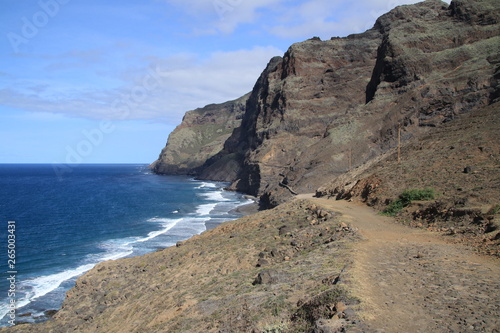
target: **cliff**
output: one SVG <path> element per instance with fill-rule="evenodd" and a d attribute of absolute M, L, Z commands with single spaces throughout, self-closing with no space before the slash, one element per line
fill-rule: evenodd
<path fill-rule="evenodd" d="M 223 147 L 224 143 L 232 133 L 234 129 L 239 127 L 245 110 L 245 105 L 249 95 L 249 94 L 235 100 L 220 104 L 212 104 L 186 113 L 181 123 L 170 135 L 166 146 L 162 151 L 158 159 L 150 166 L 154 172 L 163 174 L 186 175 L 197 175 L 199 170 L 208 159 L 220 152 Z M 227 171 L 221 178 L 227 177 L 230 179 L 236 176 Z"/>
<path fill-rule="evenodd" d="M 260 196 L 263 207 L 271 207 L 285 201 L 296 192 L 310 192 L 324 184 L 325 178 L 334 178 L 394 148 L 397 143 L 397 133 L 400 126 L 403 142 L 431 131 L 438 125 L 451 121 L 459 115 L 492 103 L 499 98 L 498 74 L 499 34 L 499 5 L 497 1 L 452 1 L 451 5 L 435 0 L 429 0 L 413 5 L 399 7 L 379 18 L 372 29 L 364 33 L 323 41 L 316 38 L 292 45 L 283 57 L 273 58 L 258 80 L 246 104 L 241 126 L 235 129 L 220 152 L 205 162 L 199 173 L 202 178 L 232 181 L 232 189 Z M 232 170 L 229 176 L 220 170 Z M 176 139 L 174 133 L 168 141 Z"/>
<path fill-rule="evenodd" d="M 292 46 L 283 57 L 274 57 L 255 84 L 253 91 L 242 99 L 188 112 L 181 125 L 171 134 L 166 148 L 153 167 L 157 173 L 191 174 L 210 179 L 232 180 L 231 188 L 261 196 L 263 206 L 277 205 L 298 192 L 316 192 L 318 199 L 308 195 L 236 221 L 226 223 L 172 247 L 142 256 L 101 263 L 84 275 L 68 293 L 62 309 L 49 321 L 39 324 L 0 328 L 1 332 L 433 332 L 491 332 L 499 328 L 499 260 L 471 254 L 467 247 L 451 243 L 474 244 L 474 250 L 500 257 L 500 209 L 499 204 L 500 122 L 500 3 L 495 0 L 442 2 L 432 0 L 409 6 L 399 7 L 378 19 L 373 29 L 361 34 L 324 41 L 315 38 Z M 433 187 L 436 199 L 413 202 L 398 213 L 400 225 L 360 203 L 325 199 L 329 197 L 358 200 L 382 210 L 397 198 L 405 189 Z M 397 150 L 399 129 L 401 134 L 400 155 Z"/>

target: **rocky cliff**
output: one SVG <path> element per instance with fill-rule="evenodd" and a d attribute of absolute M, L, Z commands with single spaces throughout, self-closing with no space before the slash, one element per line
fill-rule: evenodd
<path fill-rule="evenodd" d="M 274 206 L 284 201 L 294 193 L 313 191 L 324 183 L 325 179 L 333 178 L 380 155 L 396 146 L 399 127 L 403 142 L 431 131 L 440 124 L 451 121 L 461 114 L 498 101 L 500 91 L 498 81 L 500 33 L 500 4 L 494 0 L 471 1 L 463 0 L 454 1 L 449 5 L 439 0 L 428 0 L 417 4 L 398 7 L 378 19 L 373 28 L 364 33 L 323 41 L 316 38 L 292 45 L 283 57 L 273 58 L 258 80 L 246 103 L 245 110 L 241 124 L 226 141 L 222 150 L 206 161 L 198 173 L 202 178 L 232 181 L 232 189 L 259 196 L 264 207 Z M 154 168 L 158 172 L 171 173 L 168 168 Z M 167 149 L 163 156 L 164 161 L 172 158 Z M 173 132 L 168 141 L 178 140 Z"/>
<path fill-rule="evenodd" d="M 224 143 L 232 133 L 234 129 L 239 127 L 245 110 L 245 105 L 249 95 L 248 94 L 238 99 L 220 104 L 212 104 L 186 113 L 181 123 L 170 135 L 166 146 L 162 151 L 157 161 L 150 166 L 155 172 L 163 174 L 180 174 L 197 175 L 201 166 L 209 159 L 222 150 Z M 227 171 L 221 178 L 227 177 L 230 179 L 236 176 Z"/>
<path fill-rule="evenodd" d="M 210 179 L 232 180 L 232 188 L 261 196 L 263 205 L 270 206 L 280 203 L 295 192 L 314 192 L 318 195 L 360 200 L 382 209 L 405 189 L 433 187 L 437 200 L 413 202 L 402 211 L 401 222 L 449 235 L 447 240 L 472 243 L 484 253 L 500 256 L 499 148 L 500 76 L 500 2 L 494 0 L 441 2 L 432 0 L 415 5 L 399 7 L 378 19 L 373 29 L 362 34 L 322 41 L 316 38 L 291 46 L 283 57 L 272 58 L 250 94 L 239 100 L 188 112 L 180 126 L 171 134 L 166 148 L 153 167 L 157 173 L 193 174 Z M 357 203 L 311 198 L 289 202 L 220 226 L 170 248 L 142 256 L 101 263 L 80 278 L 53 319 L 40 324 L 0 328 L 0 332 L 370 332 L 383 330 L 389 332 L 492 332 L 499 328 L 498 261 L 472 255 L 465 247 L 451 245 L 440 236 L 396 225 Z M 401 132 L 400 162 L 396 148 L 399 128 Z"/>

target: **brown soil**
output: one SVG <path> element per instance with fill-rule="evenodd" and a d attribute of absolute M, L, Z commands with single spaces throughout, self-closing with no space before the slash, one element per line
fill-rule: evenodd
<path fill-rule="evenodd" d="M 500 332 L 500 298 L 498 292 L 500 288 L 500 266 L 497 259 L 475 255 L 462 246 L 449 243 L 440 235 L 423 230 L 411 228 L 394 223 L 394 219 L 378 215 L 372 208 L 360 204 L 333 200 L 312 198 L 315 203 L 343 215 L 343 220 L 355 227 L 363 237 L 363 241 L 356 243 L 353 257 L 353 267 L 349 270 L 349 278 L 353 295 L 361 300 L 359 312 L 368 328 L 368 332 Z"/>

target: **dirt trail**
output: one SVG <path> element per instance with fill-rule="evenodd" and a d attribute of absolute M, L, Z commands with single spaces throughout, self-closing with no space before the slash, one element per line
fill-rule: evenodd
<path fill-rule="evenodd" d="M 363 301 L 359 313 L 371 332 L 500 332 L 500 264 L 497 259 L 478 256 L 461 246 L 446 242 L 442 236 L 422 230 L 409 228 L 395 223 L 393 219 L 379 215 L 371 208 L 361 204 L 318 198 L 313 198 L 309 195 L 301 195 L 309 198 L 319 205 L 342 214 L 345 221 L 358 229 L 364 239 L 355 245 L 353 266 L 348 273 L 348 278 L 353 288 L 353 294 Z"/>

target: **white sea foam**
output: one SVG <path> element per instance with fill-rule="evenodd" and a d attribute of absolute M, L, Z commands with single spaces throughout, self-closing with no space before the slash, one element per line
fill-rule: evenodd
<path fill-rule="evenodd" d="M 215 191 L 213 192 L 202 193 L 199 195 L 203 196 L 209 200 L 214 201 L 218 201 L 222 202 L 225 201 L 229 201 L 231 200 L 226 198 L 222 195 L 223 191 Z"/>
<path fill-rule="evenodd" d="M 212 203 L 208 204 L 203 204 L 198 206 L 196 212 L 197 215 L 202 216 L 206 216 L 210 214 L 210 212 L 214 210 L 217 205 L 217 203 Z"/>
<path fill-rule="evenodd" d="M 229 219 L 220 218 L 220 213 L 225 214 L 228 209 L 254 202 L 251 200 L 235 201 L 225 198 L 222 190 L 212 190 L 217 188 L 217 184 L 204 182 L 197 188 L 209 190 L 206 193 L 199 193 L 209 201 L 215 201 L 215 202 L 198 205 L 194 213 L 177 219 L 173 219 L 157 217 L 146 220 L 149 222 L 161 224 L 161 229 L 150 232 L 144 237 L 133 237 L 111 240 L 102 243 L 99 247 L 104 250 L 104 253 L 89 255 L 86 260 L 88 263 L 80 265 L 76 268 L 57 273 L 39 277 L 30 280 L 26 280 L 20 283 L 20 291 L 25 292 L 24 296 L 17 300 L 17 308 L 20 308 L 28 304 L 32 301 L 49 293 L 55 290 L 64 282 L 68 280 L 73 279 L 91 269 L 98 263 L 104 261 L 117 259 L 132 255 L 135 252 L 133 247 L 168 233 L 184 239 L 200 233 L 206 230 L 206 222 L 212 219 L 215 222 L 220 223 Z M 0 318 L 2 318 L 7 314 L 9 310 L 6 304 L 0 304 Z M 219 215 L 219 219 L 209 215 L 214 214 Z M 180 213 L 176 210 L 171 213 Z M 174 244 L 163 244 L 166 246 Z"/>
<path fill-rule="evenodd" d="M 215 188 L 218 186 L 214 183 L 211 183 L 203 182 L 197 187 L 196 187 L 197 189 L 206 188 Z"/>
<path fill-rule="evenodd" d="M 144 242 L 145 242 L 166 233 L 171 229 L 178 223 L 184 219 L 178 219 L 157 218 L 153 218 L 148 220 L 148 222 L 161 222 L 163 227 L 163 229 L 156 231 L 150 232 L 147 237 L 142 238 L 135 241 L 129 244 Z"/>
<path fill-rule="evenodd" d="M 61 272 L 35 278 L 31 280 L 23 281 L 19 286 L 20 290 L 24 291 L 26 294 L 17 301 L 17 309 L 27 305 L 34 300 L 47 294 L 55 290 L 64 282 L 83 274 L 94 267 L 97 263 L 105 261 L 119 259 L 133 254 L 133 244 L 145 242 L 167 232 L 179 222 L 183 219 L 179 219 L 175 220 L 171 219 L 154 218 L 147 221 L 150 222 L 159 222 L 164 227 L 160 230 L 151 232 L 145 237 L 141 238 L 133 237 L 125 239 L 110 240 L 98 246 L 106 251 L 104 254 L 96 255 L 91 255 L 88 257 L 92 262 L 78 267 Z M 0 303 L 0 318 L 3 318 L 9 311 L 8 307 Z"/>

